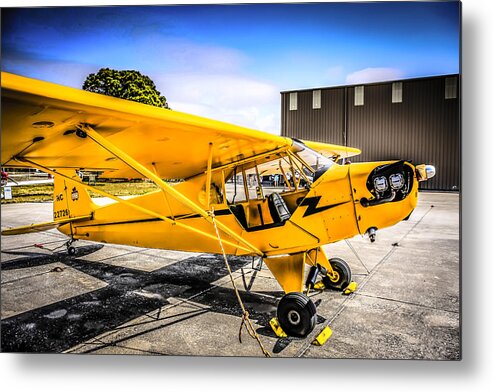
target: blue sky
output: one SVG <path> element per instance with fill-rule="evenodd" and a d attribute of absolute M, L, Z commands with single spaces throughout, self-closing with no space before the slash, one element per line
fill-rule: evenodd
<path fill-rule="evenodd" d="M 83 7 L 2 9 L 2 70 L 79 88 L 88 74 L 103 67 L 138 70 L 152 78 L 173 109 L 205 116 L 279 134 L 280 122 L 280 91 L 295 89 L 359 83 L 453 73 L 459 72 L 460 6 L 458 2 L 402 2 L 334 3 L 329 3 L 112 7 Z"/>

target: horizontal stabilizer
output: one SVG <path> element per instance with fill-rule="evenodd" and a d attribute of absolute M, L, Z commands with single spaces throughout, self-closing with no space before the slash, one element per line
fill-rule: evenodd
<path fill-rule="evenodd" d="M 54 221 L 35 224 L 14 228 L 2 230 L 0 235 L 16 235 L 30 233 L 39 232 L 48 230 L 56 228 L 67 223 L 88 220 L 92 219 L 92 215 L 85 215 L 87 216 L 82 216 Z"/>

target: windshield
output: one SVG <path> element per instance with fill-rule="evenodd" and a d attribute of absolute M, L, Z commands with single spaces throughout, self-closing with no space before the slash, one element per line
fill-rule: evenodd
<path fill-rule="evenodd" d="M 313 183 L 331 167 L 335 164 L 334 161 L 309 148 L 303 144 L 299 142 L 295 141 L 294 144 L 297 150 L 295 153 L 301 160 L 313 170 L 313 172 L 308 171 L 306 174 L 312 177 Z"/>

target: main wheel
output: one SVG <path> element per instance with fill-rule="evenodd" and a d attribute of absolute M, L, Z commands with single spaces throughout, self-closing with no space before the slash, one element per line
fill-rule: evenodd
<path fill-rule="evenodd" d="M 334 272 L 333 276 L 328 275 L 322 278 L 322 281 L 326 287 L 330 288 L 334 290 L 343 291 L 351 282 L 352 277 L 350 268 L 347 263 L 343 260 L 339 258 L 330 258 L 329 261 L 331 265 Z"/>
<path fill-rule="evenodd" d="M 290 336 L 305 337 L 314 329 L 316 321 L 316 308 L 312 301 L 305 295 L 301 293 L 293 292 L 285 295 L 279 303 L 277 310 L 277 317 L 280 325 L 284 332 Z"/>

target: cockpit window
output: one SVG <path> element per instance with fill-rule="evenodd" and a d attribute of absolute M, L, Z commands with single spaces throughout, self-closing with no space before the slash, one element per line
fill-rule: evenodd
<path fill-rule="evenodd" d="M 295 153 L 307 167 L 308 166 L 313 170 L 310 170 L 305 166 L 305 170 L 309 173 L 306 173 L 311 179 L 312 182 L 314 182 L 331 167 L 334 165 L 334 161 L 307 147 L 303 144 L 295 141 L 294 144 L 297 149 Z"/>
<path fill-rule="evenodd" d="M 263 200 L 272 193 L 287 194 L 294 194 L 308 190 L 319 177 L 335 164 L 332 160 L 309 148 L 302 143 L 294 140 L 294 149 L 289 152 L 281 152 L 267 162 L 251 162 L 242 166 L 238 166 L 224 176 L 228 203 L 232 204 L 252 200 Z"/>

